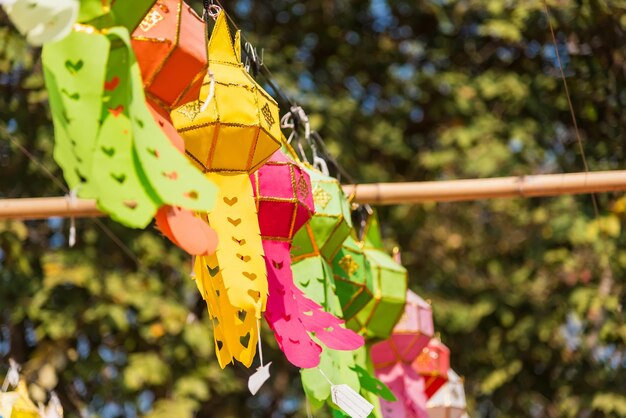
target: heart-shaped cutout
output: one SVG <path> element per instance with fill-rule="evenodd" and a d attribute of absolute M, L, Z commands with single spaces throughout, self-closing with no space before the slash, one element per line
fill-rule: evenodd
<path fill-rule="evenodd" d="M 108 157 L 112 157 L 115 153 L 115 148 L 113 147 L 109 147 L 101 146 L 101 149 Z"/>
<path fill-rule="evenodd" d="M 242 222 L 241 218 L 233 219 L 229 217 L 227 217 L 227 219 L 232 225 L 236 227 L 237 226 Z"/>
<path fill-rule="evenodd" d="M 84 62 L 80 59 L 76 61 L 66 60 L 65 64 L 65 68 L 70 72 L 70 74 L 74 75 L 83 68 L 84 64 Z"/>
<path fill-rule="evenodd" d="M 238 239 L 234 237 L 232 237 L 232 240 L 241 246 L 245 245 L 246 244 L 246 240 L 244 239 Z"/>
<path fill-rule="evenodd" d="M 114 76 L 110 81 L 105 81 L 104 85 L 104 89 L 107 91 L 111 91 L 115 90 L 118 86 L 120 82 L 120 78 L 118 76 Z"/>

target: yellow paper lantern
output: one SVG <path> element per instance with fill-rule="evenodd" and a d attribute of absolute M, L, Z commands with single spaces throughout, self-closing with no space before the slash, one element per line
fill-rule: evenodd
<path fill-rule="evenodd" d="M 199 99 L 188 103 L 174 110 L 171 114 L 173 123 L 185 141 L 186 153 L 203 172 L 255 172 L 280 146 L 281 134 L 278 105 L 274 99 L 258 85 L 245 69 L 237 52 L 240 46 L 235 47 L 232 41 L 224 12 L 219 12 L 208 46 L 208 73 L 204 80 Z"/>

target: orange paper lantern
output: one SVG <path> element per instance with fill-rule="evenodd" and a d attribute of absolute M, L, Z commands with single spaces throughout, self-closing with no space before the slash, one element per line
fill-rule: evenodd
<path fill-rule="evenodd" d="M 145 17 L 132 35 L 132 43 L 141 71 L 146 95 L 158 104 L 169 111 L 173 108 L 197 98 L 207 69 L 207 62 L 204 23 L 191 7 L 181 0 L 159 0 Z"/>

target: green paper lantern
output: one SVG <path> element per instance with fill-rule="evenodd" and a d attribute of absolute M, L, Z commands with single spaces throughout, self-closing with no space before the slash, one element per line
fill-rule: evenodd
<path fill-rule="evenodd" d="M 374 212 L 369 218 L 365 230 L 365 239 L 362 245 L 363 250 L 372 278 L 372 286 L 370 290 L 373 296 L 372 300 L 347 323 L 348 327 L 359 332 L 369 340 L 386 339 L 390 336 L 396 323 L 400 318 L 404 310 L 408 281 L 407 270 L 381 249 L 382 243 L 377 216 Z"/>
<path fill-rule="evenodd" d="M 349 235 L 352 227 L 349 203 L 338 181 L 333 178 L 323 174 L 319 171 L 307 166 L 304 171 L 310 176 L 315 207 L 315 214 L 308 224 L 301 228 L 294 237 L 291 253 L 294 262 L 307 257 L 319 254 L 330 263 L 344 241 Z"/>
<path fill-rule="evenodd" d="M 356 315 L 368 305 L 373 299 L 373 276 L 366 257 L 361 247 L 354 237 L 349 236 L 345 241 L 333 260 L 333 268 L 336 290 L 337 295 L 340 301 L 342 307 L 344 319 L 348 321 Z"/>

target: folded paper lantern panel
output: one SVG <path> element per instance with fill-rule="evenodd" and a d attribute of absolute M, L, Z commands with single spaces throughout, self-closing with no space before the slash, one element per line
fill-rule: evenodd
<path fill-rule="evenodd" d="M 181 0 L 158 0 L 141 22 L 132 35 L 132 44 L 141 69 L 146 95 L 168 111 L 175 107 L 197 99 L 207 67 L 207 62 L 204 23 L 191 7 Z"/>
<path fill-rule="evenodd" d="M 457 375 L 451 368 L 448 372 L 448 381 L 427 401 L 428 415 L 429 418 L 463 418 L 466 413 L 466 400 L 463 379 Z"/>
<path fill-rule="evenodd" d="M 311 192 L 311 184 L 307 173 L 280 151 L 277 151 L 265 165 L 258 171 L 254 173 L 252 178 L 261 232 L 264 240 L 285 241 L 291 242 L 295 233 L 310 219 L 314 212 L 314 204 Z"/>
<path fill-rule="evenodd" d="M 304 168 L 310 177 L 312 186 L 312 192 L 315 205 L 315 215 L 307 225 L 294 236 L 291 254 L 294 261 L 314 255 L 321 254 L 327 261 L 331 262 L 344 241 L 349 235 L 352 227 L 349 204 L 337 180 L 324 174 L 317 170 L 309 167 Z"/>
<path fill-rule="evenodd" d="M 371 354 L 372 360 L 376 368 L 381 368 L 386 367 L 398 361 L 408 363 L 413 362 L 427 345 L 433 336 L 434 329 L 431 306 L 420 297 L 410 290 L 406 292 L 406 302 L 403 315 L 395 326 L 389 339 L 375 344 L 371 347 Z"/>
<path fill-rule="evenodd" d="M 343 311 L 344 319 L 349 320 L 365 307 L 373 298 L 372 290 L 373 288 L 373 279 L 365 255 L 355 239 L 350 235 L 345 241 L 333 260 L 333 269 L 336 289 Z"/>
<path fill-rule="evenodd" d="M 350 328 L 358 331 L 367 338 L 371 340 L 385 339 L 389 337 L 397 321 L 403 313 L 407 290 L 408 278 L 406 269 L 394 261 L 392 257 L 382 250 L 372 247 L 367 240 L 364 244 L 363 251 L 372 276 L 372 291 L 373 299 L 347 323 Z"/>
<path fill-rule="evenodd" d="M 432 397 L 437 390 L 448 380 L 448 371 L 450 368 L 449 359 L 450 361 L 450 351 L 438 338 L 434 338 L 429 341 L 427 346 L 423 349 L 421 353 L 413 362 L 411 366 L 414 370 L 424 377 L 425 381 L 425 392 L 428 398 Z"/>
<path fill-rule="evenodd" d="M 277 102 L 256 83 L 244 68 L 231 37 L 224 12 L 219 12 L 208 46 L 209 68 L 201 89 L 199 99 L 188 103 L 172 111 L 171 115 L 174 125 L 184 138 L 187 154 L 200 170 L 222 172 L 254 172 L 279 148 L 281 135 Z"/>

